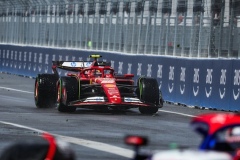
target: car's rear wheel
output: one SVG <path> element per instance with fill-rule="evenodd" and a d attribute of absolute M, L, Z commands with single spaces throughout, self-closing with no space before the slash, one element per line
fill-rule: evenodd
<path fill-rule="evenodd" d="M 138 84 L 137 95 L 138 95 L 140 100 L 145 103 L 151 105 L 150 107 L 139 107 L 139 111 L 143 114 L 153 114 L 157 112 L 160 104 L 160 94 L 157 80 L 153 78 L 147 78 L 143 77 L 138 80 Z"/>
<path fill-rule="evenodd" d="M 69 106 L 69 103 L 78 99 L 79 94 L 78 81 L 75 77 L 61 77 L 61 79 L 59 81 L 57 88 L 57 105 L 58 111 L 63 112 L 74 112 L 76 111 L 76 107 L 72 106 Z"/>
<path fill-rule="evenodd" d="M 56 92 L 56 83 L 58 79 L 58 76 L 53 74 L 40 74 L 36 77 L 34 91 L 34 96 L 35 104 L 37 108 L 44 108 L 51 107 L 55 106 Z"/>

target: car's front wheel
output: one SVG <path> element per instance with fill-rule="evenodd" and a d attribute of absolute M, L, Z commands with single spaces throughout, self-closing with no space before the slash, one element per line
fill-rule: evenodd
<path fill-rule="evenodd" d="M 70 102 L 78 99 L 78 92 L 79 94 L 78 85 L 78 80 L 74 77 L 61 77 L 59 81 L 57 87 L 57 107 L 58 111 L 63 112 L 74 112 L 76 111 L 76 107 L 72 106 L 69 106 L 69 104 Z"/>
<path fill-rule="evenodd" d="M 139 109 L 140 113 L 145 114 L 153 114 L 157 113 L 159 108 L 157 107 L 139 107 Z"/>
<path fill-rule="evenodd" d="M 143 77 L 138 80 L 138 84 L 137 95 L 138 95 L 140 100 L 145 103 L 151 105 L 150 107 L 139 107 L 139 111 L 143 114 L 152 114 L 157 113 L 159 108 L 160 108 L 160 94 L 157 80 L 153 78 L 149 78 Z"/>

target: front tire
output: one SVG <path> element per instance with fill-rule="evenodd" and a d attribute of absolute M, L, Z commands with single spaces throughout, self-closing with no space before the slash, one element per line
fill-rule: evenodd
<path fill-rule="evenodd" d="M 78 80 L 74 77 L 61 77 L 61 79 L 59 81 L 57 88 L 57 107 L 59 112 L 74 112 L 76 111 L 76 107 L 72 106 L 69 106 L 69 102 L 73 101 L 78 99 L 78 92 L 79 94 L 78 85 Z"/>
<path fill-rule="evenodd" d="M 145 103 L 151 105 L 151 107 L 139 107 L 139 109 L 140 113 L 145 114 L 153 114 L 157 113 L 159 108 L 160 108 L 161 104 L 160 93 L 157 80 L 153 78 L 147 78 L 143 77 L 138 80 L 138 84 L 137 95 L 138 95 L 140 100 Z"/>
<path fill-rule="evenodd" d="M 157 107 L 139 107 L 139 110 L 141 114 L 147 114 L 151 115 L 157 113 L 159 108 Z"/>

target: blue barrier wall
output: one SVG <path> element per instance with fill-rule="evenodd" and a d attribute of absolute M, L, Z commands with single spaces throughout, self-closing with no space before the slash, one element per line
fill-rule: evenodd
<path fill-rule="evenodd" d="M 232 59 L 187 59 L 156 56 L 140 55 L 133 55 L 116 53 L 85 51 L 61 49 L 42 48 L 21 46 L 0 45 L 0 71 L 24 76 L 35 77 L 39 73 L 52 73 L 51 67 L 52 63 L 52 60 L 64 60 L 68 61 L 91 60 L 87 57 L 91 54 L 101 54 L 104 61 L 110 61 L 117 74 L 132 73 L 135 75 L 135 80 L 141 76 L 152 77 L 157 78 L 161 90 L 165 101 L 183 104 L 193 106 L 203 107 L 229 111 L 239 111 L 240 93 L 240 61 Z"/>

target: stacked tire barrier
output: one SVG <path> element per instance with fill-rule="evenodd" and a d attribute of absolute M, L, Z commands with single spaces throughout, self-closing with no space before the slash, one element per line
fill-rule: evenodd
<path fill-rule="evenodd" d="M 88 58 L 90 54 L 101 54 L 103 57 L 103 61 L 110 61 L 117 74 L 133 73 L 135 76 L 135 80 L 141 76 L 152 77 L 157 78 L 160 90 L 161 90 L 165 101 L 182 104 L 189 106 L 194 106 L 227 111 L 239 111 L 240 97 L 240 61 L 236 59 L 198 59 L 182 58 L 147 55 L 136 55 L 115 53 L 78 50 L 74 50 L 50 48 L 46 48 L 6 45 L 0 45 L 0 71 L 13 74 L 31 77 L 35 77 L 39 73 L 51 73 L 52 71 L 51 67 L 54 60 L 74 61 L 91 60 Z"/>

